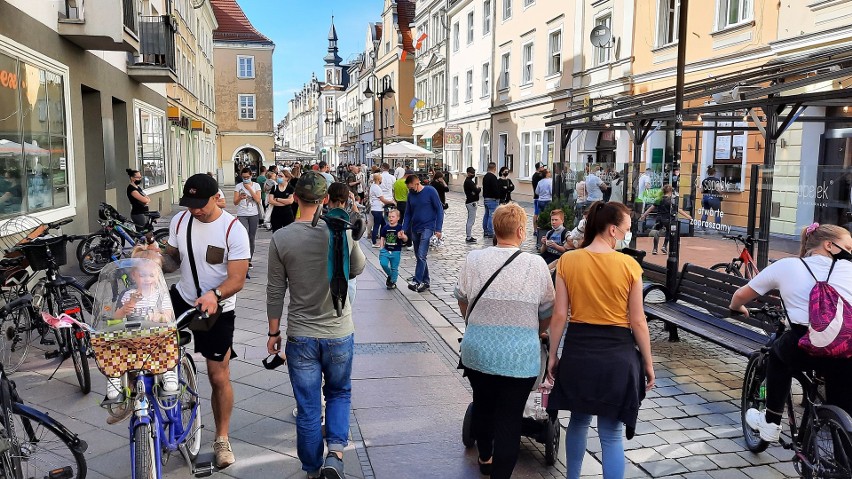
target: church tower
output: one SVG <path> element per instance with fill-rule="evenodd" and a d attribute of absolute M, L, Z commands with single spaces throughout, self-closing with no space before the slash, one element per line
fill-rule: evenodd
<path fill-rule="evenodd" d="M 328 85 L 342 86 L 343 83 L 341 63 L 342 59 L 338 54 L 338 48 L 337 44 L 338 38 L 334 24 L 334 18 L 332 15 L 332 21 L 328 36 L 328 54 L 324 57 L 325 65 L 325 83 Z"/>

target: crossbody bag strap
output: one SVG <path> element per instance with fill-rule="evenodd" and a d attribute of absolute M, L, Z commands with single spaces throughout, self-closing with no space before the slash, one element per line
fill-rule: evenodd
<path fill-rule="evenodd" d="M 816 282 L 819 283 L 819 281 L 814 274 L 811 269 L 804 260 L 803 258 L 799 258 L 801 262 L 805 267 L 810 275 L 811 275 Z M 829 274 L 830 276 L 830 271 Z"/>
<path fill-rule="evenodd" d="M 198 298 L 202 296 L 195 259 L 193 248 L 191 231 L 194 217 L 190 216 L 187 227 L 186 240 L 187 252 L 191 271 Z"/>
<path fill-rule="evenodd" d="M 520 249 L 509 257 L 503 265 L 498 268 L 486 282 L 477 294 L 477 295 L 471 303 L 466 312 L 465 321 L 466 322 L 475 306 L 483 294 L 495 279 L 502 270 L 516 258 L 522 253 Z"/>

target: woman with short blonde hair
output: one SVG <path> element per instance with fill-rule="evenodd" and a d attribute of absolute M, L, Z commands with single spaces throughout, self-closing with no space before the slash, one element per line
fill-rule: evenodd
<path fill-rule="evenodd" d="M 385 223 L 383 211 L 385 205 L 394 204 L 393 199 L 384 198 L 384 193 L 381 187 L 382 179 L 381 173 L 374 173 L 372 176 L 372 183 L 369 189 L 369 199 L 371 214 L 373 219 L 373 223 L 371 233 L 371 240 L 374 248 L 379 248 L 378 238 L 380 229 Z"/>

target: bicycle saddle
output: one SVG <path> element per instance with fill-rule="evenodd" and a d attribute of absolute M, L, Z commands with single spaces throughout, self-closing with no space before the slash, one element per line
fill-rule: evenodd
<path fill-rule="evenodd" d="M 159 219 L 161 217 L 161 213 L 157 211 L 152 211 L 150 212 L 145 212 L 144 215 L 145 216 L 153 220 Z"/>

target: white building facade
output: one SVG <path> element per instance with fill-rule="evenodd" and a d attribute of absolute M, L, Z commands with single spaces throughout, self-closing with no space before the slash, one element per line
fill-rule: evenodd
<path fill-rule="evenodd" d="M 447 84 L 447 36 L 448 30 L 446 0 L 419 0 L 416 5 L 415 23 L 416 61 L 414 70 L 415 100 L 413 123 L 415 141 L 420 146 L 435 152 L 440 158 L 443 153 L 443 132 L 447 117 L 447 104 L 446 100 Z"/>

